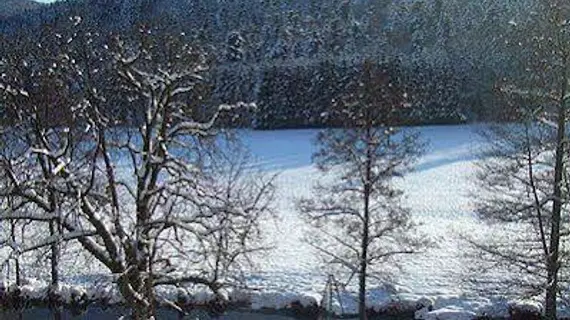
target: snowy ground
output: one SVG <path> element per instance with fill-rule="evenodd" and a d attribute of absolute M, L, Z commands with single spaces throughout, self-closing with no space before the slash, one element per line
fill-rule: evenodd
<path fill-rule="evenodd" d="M 402 272 L 398 272 L 391 286 L 372 285 L 369 298 L 372 305 L 384 306 L 398 300 L 414 303 L 420 298 L 426 297 L 433 302 L 436 309 L 444 308 L 440 312 L 451 314 L 453 319 L 458 319 L 457 310 L 467 310 L 480 314 L 489 312 L 498 315 L 506 313 L 506 301 L 496 300 L 480 297 L 462 285 L 467 265 L 463 255 L 461 235 L 476 235 L 488 233 L 488 227 L 478 222 L 474 216 L 472 194 L 475 190 L 473 182 L 478 150 L 483 142 L 477 134 L 478 125 L 422 127 L 418 129 L 429 144 L 426 154 L 420 159 L 415 171 L 400 182 L 407 195 L 405 204 L 411 208 L 415 219 L 422 224 L 420 231 L 439 244 L 425 252 L 402 261 Z M 308 232 L 295 209 L 296 199 L 310 194 L 312 185 L 319 173 L 311 164 L 311 155 L 315 148 L 312 144 L 317 130 L 291 130 L 286 131 L 247 131 L 242 133 L 244 141 L 250 148 L 256 159 L 255 166 L 271 173 L 279 173 L 276 181 L 278 189 L 276 208 L 278 217 L 267 225 L 268 244 L 274 245 L 275 249 L 257 258 L 258 270 L 252 270 L 249 280 L 250 287 L 259 289 L 252 297 L 252 308 L 271 307 L 279 308 L 301 297 L 303 302 L 320 301 L 326 281 L 327 271 L 322 268 L 318 256 L 303 240 L 303 236 Z M 64 277 L 70 283 L 76 284 L 97 283 L 98 265 L 92 262 L 91 269 L 66 269 Z M 349 287 L 343 294 L 342 304 L 345 312 L 355 312 L 356 306 L 354 287 Z M 69 265 L 86 265 L 75 263 L 72 252 L 67 254 Z"/>
<path fill-rule="evenodd" d="M 392 291 L 382 287 L 371 288 L 370 297 L 372 304 L 384 305 L 395 299 L 414 301 L 422 297 L 428 297 L 435 302 L 435 308 L 446 307 L 471 310 L 478 313 L 489 312 L 503 315 L 506 311 L 506 304 L 502 301 L 492 301 L 478 296 L 461 285 L 466 272 L 466 262 L 463 255 L 461 235 L 475 235 L 485 233 L 488 227 L 478 222 L 474 216 L 472 194 L 475 190 L 473 181 L 476 168 L 477 155 L 483 142 L 477 133 L 481 126 L 466 125 L 462 126 L 436 126 L 419 128 L 423 138 L 429 142 L 426 154 L 420 159 L 415 170 L 400 183 L 406 194 L 406 206 L 411 208 L 415 219 L 422 224 L 420 231 L 437 242 L 437 246 L 401 262 L 403 269 L 396 278 Z M 279 292 L 287 292 L 319 297 L 326 283 L 326 270 L 322 269 L 317 255 L 302 239 L 307 230 L 295 209 L 295 199 L 309 195 L 318 172 L 311 164 L 311 154 L 314 150 L 313 140 L 317 131 L 309 130 L 248 132 L 243 135 L 245 140 L 259 160 L 259 166 L 268 170 L 279 172 L 277 183 L 279 196 L 277 205 L 279 221 L 270 225 L 268 229 L 276 249 L 258 261 L 262 271 L 251 277 L 252 285 Z M 354 311 L 356 307 L 355 295 L 348 295 L 343 304 L 345 311 Z"/>

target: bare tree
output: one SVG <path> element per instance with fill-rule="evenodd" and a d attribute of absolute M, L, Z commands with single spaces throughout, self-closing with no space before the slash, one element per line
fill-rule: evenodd
<path fill-rule="evenodd" d="M 509 41 L 519 49 L 518 64 L 517 75 L 507 78 L 497 86 L 508 103 L 512 120 L 516 121 L 515 125 L 498 127 L 488 133 L 491 142 L 486 161 L 482 163 L 482 170 L 479 178 L 482 188 L 478 211 L 484 219 L 512 227 L 511 231 L 515 236 L 471 241 L 482 253 L 483 261 L 493 262 L 495 266 L 507 266 L 516 275 L 518 283 L 525 286 L 526 294 L 535 296 L 544 295 L 545 303 L 545 315 L 547 319 L 556 319 L 557 300 L 562 282 L 566 282 L 567 278 L 561 277 L 568 257 L 562 239 L 568 235 L 567 219 L 564 214 L 568 207 L 568 147 L 567 143 L 568 97 L 568 76 L 570 52 L 568 26 L 562 17 L 567 15 L 570 9 L 567 3 L 560 1 L 535 1 L 528 9 L 532 14 L 521 20 L 510 22 L 512 30 Z M 527 281 L 520 281 L 522 274 Z"/>
<path fill-rule="evenodd" d="M 40 211 L 44 213 L 40 219 L 30 219 L 45 225 L 51 238 L 58 238 L 60 231 L 59 219 L 64 209 L 60 191 L 62 187 L 56 177 L 60 169 L 67 164 L 69 157 L 76 156 L 76 150 L 71 148 L 72 133 L 69 129 L 73 121 L 72 116 L 67 116 L 65 110 L 70 108 L 76 103 L 58 68 L 58 52 L 56 43 L 15 40 L 10 46 L 12 50 L 5 50 L 2 60 L 2 77 L 0 87 L 2 91 L 5 117 L 3 121 L 6 126 L 2 133 L 4 143 L 1 148 L 0 165 L 4 172 L 5 184 L 0 194 L 8 206 L 18 212 Z M 60 243 L 50 242 L 51 285 L 57 286 L 59 279 Z M 9 241 L 14 242 L 14 229 L 18 219 L 11 219 L 10 223 L 12 232 Z M 44 202 L 36 202 L 29 197 L 32 193 Z M 24 184 L 17 185 L 16 181 L 24 181 Z M 81 140 L 80 134 L 74 137 Z M 79 165 L 82 160 L 76 159 Z"/>
<path fill-rule="evenodd" d="M 414 253 L 424 245 L 421 239 L 413 235 L 414 226 L 409 211 L 401 204 L 402 192 L 394 184 L 394 178 L 403 176 L 422 152 L 422 147 L 418 135 L 408 130 L 399 130 L 388 125 L 401 110 L 404 94 L 382 66 L 367 60 L 358 78 L 353 81 L 336 105 L 335 111 L 343 115 L 345 120 L 343 128 L 325 130 L 318 135 L 319 150 L 314 156 L 315 162 L 323 174 L 328 173 L 327 182 L 316 187 L 314 197 L 300 201 L 300 210 L 315 229 L 316 236 L 311 243 L 328 258 L 329 263 L 339 265 L 358 275 L 359 285 L 359 309 L 360 319 L 366 319 L 366 286 L 368 277 L 376 275 L 374 266 L 391 262 L 395 256 Z"/>
<path fill-rule="evenodd" d="M 132 310 L 134 319 L 153 319 L 156 302 L 173 303 L 155 295 L 155 286 L 192 284 L 205 286 L 217 294 L 246 262 L 250 253 L 260 250 L 260 221 L 269 213 L 273 190 L 271 179 L 253 175 L 246 177 L 243 169 L 245 164 L 241 149 L 233 149 L 237 153 L 227 154 L 228 147 L 219 148 L 220 131 L 215 125 L 221 114 L 250 106 L 245 104 L 225 105 L 207 109 L 205 80 L 210 62 L 207 53 L 192 44 L 183 36 L 163 36 L 158 29 L 142 28 L 139 34 L 115 37 L 110 42 L 95 32 L 82 31 L 80 18 L 74 18 L 74 31 L 62 37 L 61 47 L 67 52 L 56 57 L 64 69 L 66 83 L 79 97 L 69 110 L 75 119 L 70 126 L 54 126 L 33 133 L 34 138 L 46 142 L 38 147 L 29 143 L 23 145 L 25 152 L 3 162 L 2 169 L 10 179 L 10 187 L 2 193 L 16 197 L 24 203 L 33 205 L 50 214 L 50 196 L 37 191 L 45 185 L 52 185 L 64 211 L 58 210 L 56 215 L 17 210 L 16 206 L 1 219 L 46 221 L 57 217 L 59 233 L 25 250 L 74 240 L 112 273 L 123 297 Z M 116 116 L 117 103 L 132 107 L 135 120 L 126 123 Z M 28 93 L 16 85 L 4 85 L 3 89 L 16 100 Z M 30 160 L 29 152 L 40 155 L 49 166 L 49 176 L 38 174 L 44 170 L 40 162 Z M 32 176 L 24 178 L 22 169 L 13 165 L 14 161 L 22 161 L 28 164 L 26 169 Z M 29 118 L 20 121 L 25 130 L 30 130 Z"/>

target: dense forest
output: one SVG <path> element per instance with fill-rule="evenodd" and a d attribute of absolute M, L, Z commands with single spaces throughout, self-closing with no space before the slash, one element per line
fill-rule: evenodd
<path fill-rule="evenodd" d="M 25 1 L 17 2 L 25 9 L 0 18 L 3 41 L 39 43 L 53 31 L 73 33 L 76 27 L 69 19 L 81 18 L 81 30 L 96 30 L 99 41 L 104 42 L 114 34 L 139 32 L 144 29 L 182 35 L 193 43 L 198 43 L 209 52 L 210 64 L 208 98 L 203 100 L 204 107 L 222 102 L 256 102 L 257 108 L 238 122 L 260 128 L 282 128 L 334 126 L 337 120 L 326 111 L 355 75 L 361 72 L 363 61 L 370 60 L 388 70 L 390 78 L 404 89 L 405 101 L 401 117 L 395 124 L 428 124 L 459 123 L 467 121 L 506 119 L 510 111 L 497 107 L 495 87 L 512 69 L 514 63 L 506 53 L 516 50 L 508 41 L 513 31 L 508 27 L 524 3 L 455 1 L 408 1 L 402 2 L 359 0 L 350 1 L 236 0 L 225 1 L 133 0 L 126 1 L 104 0 L 67 0 L 36 8 Z M 135 121 L 138 117 L 133 110 L 123 110 L 124 120 Z M 2 47 L 14 49 L 14 43 Z"/>

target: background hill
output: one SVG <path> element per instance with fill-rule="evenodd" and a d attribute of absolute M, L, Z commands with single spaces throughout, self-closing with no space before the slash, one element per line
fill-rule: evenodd
<path fill-rule="evenodd" d="M 95 30 L 99 34 L 138 32 L 140 26 L 158 26 L 164 32 L 188 35 L 189 41 L 198 41 L 211 52 L 215 64 L 212 74 L 212 104 L 219 102 L 256 101 L 259 112 L 252 121 L 257 128 L 292 128 L 329 126 L 334 123 L 325 111 L 338 96 L 366 59 L 385 65 L 391 75 L 406 90 L 411 113 L 399 123 L 414 124 L 435 124 L 496 119 L 504 116 L 498 113 L 495 90 L 498 81 L 509 77 L 509 70 L 516 70 L 507 46 L 509 21 L 517 20 L 517 13 L 529 0 L 521 0 L 514 4 L 508 1 L 498 1 L 483 7 L 474 2 L 459 0 L 350 0 L 237 0 L 215 1 L 183 0 L 65 0 L 42 6 L 29 0 L 0 0 L 0 12 L 10 16 L 0 20 L 0 34 L 26 39 L 42 33 L 34 31 L 46 26 L 49 33 L 58 28 L 71 28 L 69 17 L 81 17 L 83 30 Z M 16 14 L 36 7 L 32 14 Z"/>
<path fill-rule="evenodd" d="M 20 14 L 26 11 L 35 10 L 43 6 L 42 4 L 31 0 L 2 0 L 0 3 L 0 18 L 6 18 L 15 15 Z"/>

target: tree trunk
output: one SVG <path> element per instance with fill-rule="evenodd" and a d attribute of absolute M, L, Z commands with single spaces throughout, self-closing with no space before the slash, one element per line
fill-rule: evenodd
<path fill-rule="evenodd" d="M 51 245 L 51 259 L 50 257 L 51 263 L 51 285 L 56 286 L 59 282 L 59 241 L 54 241 Z M 59 225 L 56 220 L 51 220 L 49 227 L 51 237 L 55 237 L 59 236 Z"/>
<path fill-rule="evenodd" d="M 153 309 L 150 304 L 140 304 L 138 305 L 132 306 L 133 309 L 132 314 L 132 319 L 135 320 L 147 320 L 154 319 L 154 317 L 153 313 L 154 313 Z"/>
<path fill-rule="evenodd" d="M 550 253 L 547 257 L 547 279 L 545 305 L 545 317 L 549 320 L 555 320 L 557 316 L 556 302 L 558 287 L 559 254 L 560 232 L 560 228 L 562 205 L 562 193 L 561 186 L 563 177 L 565 145 L 566 121 L 566 114 L 564 100 L 559 106 L 558 114 L 557 143 L 555 158 L 555 164 L 553 194 L 554 198 L 551 222 Z"/>
<path fill-rule="evenodd" d="M 148 242 L 141 239 L 148 239 L 148 234 L 139 230 L 137 237 L 139 240 L 126 247 L 127 272 L 118 281 L 119 289 L 128 306 L 131 310 L 131 316 L 133 320 L 145 320 L 154 319 L 155 314 L 154 301 L 155 301 L 151 275 L 149 251 Z"/>
<path fill-rule="evenodd" d="M 145 320 L 154 319 L 153 298 L 148 296 L 146 281 L 138 270 L 133 269 L 124 276 L 118 279 L 119 290 L 127 305 L 131 310 L 131 316 L 133 320 Z"/>
<path fill-rule="evenodd" d="M 21 281 L 20 260 L 19 255 L 17 255 L 14 260 L 15 264 L 15 278 L 16 286 L 20 288 L 21 282 Z M 11 227 L 11 239 L 13 243 L 16 243 L 16 221 L 10 221 Z"/>
<path fill-rule="evenodd" d="M 20 265 L 20 261 L 19 257 L 16 257 L 15 260 L 15 278 L 16 286 L 19 287 L 21 286 L 21 274 Z"/>
<path fill-rule="evenodd" d="M 368 196 L 365 195 L 364 222 L 363 235 L 361 245 L 360 272 L 359 270 L 359 320 L 367 320 L 366 309 L 366 281 L 367 265 L 368 237 L 368 223 L 369 217 L 368 202 Z"/>
<path fill-rule="evenodd" d="M 62 320 L 62 312 L 59 298 L 56 294 L 59 281 L 59 268 L 60 246 L 59 242 L 57 238 L 60 234 L 59 223 L 58 219 L 54 219 L 49 222 L 50 235 L 53 239 L 57 239 L 50 246 L 51 254 L 50 260 L 51 264 L 51 284 L 49 293 L 50 303 L 53 316 L 54 320 Z"/>
<path fill-rule="evenodd" d="M 370 181 L 371 179 L 372 157 L 372 153 L 370 149 L 370 144 L 367 148 L 364 188 L 363 192 L 364 208 L 363 230 L 361 246 L 360 268 L 359 275 L 359 320 L 367 320 L 366 307 L 366 287 L 367 265 L 369 238 L 369 224 L 370 214 L 369 209 L 370 205 L 371 187 Z M 369 125 L 366 129 L 367 139 L 367 143 L 369 143 L 371 138 L 370 127 Z"/>

